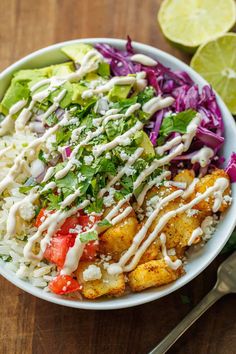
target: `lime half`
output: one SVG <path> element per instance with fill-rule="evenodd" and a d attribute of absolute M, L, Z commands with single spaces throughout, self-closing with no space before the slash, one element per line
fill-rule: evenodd
<path fill-rule="evenodd" d="M 164 0 L 161 5 L 158 15 L 158 21 L 165 37 L 169 40 L 187 51 L 194 52 L 197 48 L 200 45 L 219 36 L 224 34 L 232 28 L 236 20 L 236 6 L 234 0 Z"/>
<path fill-rule="evenodd" d="M 220 37 L 201 46 L 197 51 L 191 61 L 191 67 L 201 74 L 212 86 L 220 95 L 228 107 L 232 114 L 236 114 L 236 33 L 229 33 Z"/>

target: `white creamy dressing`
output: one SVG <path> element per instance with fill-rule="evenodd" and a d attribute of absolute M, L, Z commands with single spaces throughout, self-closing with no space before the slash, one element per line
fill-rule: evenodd
<path fill-rule="evenodd" d="M 68 90 L 64 89 L 53 99 L 53 103 L 45 113 L 41 115 L 42 122 L 44 122 L 45 123 L 47 118 L 54 112 L 55 112 L 57 108 L 58 108 L 60 103 L 65 96 Z"/>
<path fill-rule="evenodd" d="M 0 150 L 0 158 L 2 158 L 7 152 L 13 148 L 13 144 L 10 144 L 10 145 Z"/>
<path fill-rule="evenodd" d="M 100 190 L 99 195 L 98 193 L 99 198 L 102 198 L 106 192 L 108 192 L 110 188 L 116 184 L 125 174 L 128 168 L 130 168 L 135 162 L 142 154 L 144 150 L 143 148 L 137 148 L 133 155 L 131 155 L 125 165 L 120 170 L 117 175 L 112 178 L 108 183 L 107 186 Z"/>
<path fill-rule="evenodd" d="M 155 150 L 157 154 L 161 156 L 167 151 L 168 151 L 177 145 L 181 143 L 182 139 L 181 136 L 178 136 L 168 141 L 163 145 L 156 148 Z"/>
<path fill-rule="evenodd" d="M 191 163 L 193 164 L 195 163 L 199 163 L 201 167 L 205 167 L 210 163 L 211 159 L 214 155 L 214 151 L 210 148 L 205 146 L 199 150 L 191 159 Z"/>
<path fill-rule="evenodd" d="M 94 89 L 90 89 L 86 90 L 82 93 L 82 98 L 84 99 L 92 97 L 94 95 L 104 93 L 109 91 L 116 85 L 133 85 L 136 81 L 136 77 L 135 77 L 129 76 L 131 77 L 114 77 L 106 83 L 103 85 L 99 86 Z"/>
<path fill-rule="evenodd" d="M 21 110 L 27 103 L 27 101 L 25 100 L 21 100 L 17 102 L 10 108 L 9 113 L 0 124 L 0 136 L 2 136 L 9 132 L 11 132 L 14 126 L 14 122 L 13 116 Z"/>
<path fill-rule="evenodd" d="M 111 222 L 112 225 L 115 225 L 120 222 L 125 218 L 129 216 L 128 215 L 132 212 L 133 208 L 130 206 L 128 206 L 128 207 L 124 209 L 124 211 L 112 219 Z"/>
<path fill-rule="evenodd" d="M 109 212 L 105 218 L 107 221 L 111 222 L 114 217 L 119 213 L 119 211 L 124 204 L 129 201 L 132 196 L 132 194 L 129 194 L 127 195 L 115 205 L 115 207 Z"/>
<path fill-rule="evenodd" d="M 149 228 L 157 216 L 161 208 L 169 202 L 177 198 L 183 194 L 183 191 L 179 190 L 174 192 L 168 196 L 164 198 L 158 203 L 157 207 L 149 217 L 146 222 L 138 233 L 134 238 L 132 244 L 128 250 L 124 253 L 117 264 L 120 269 L 126 272 L 132 271 L 137 265 L 142 256 L 147 249 L 155 239 L 171 218 L 188 210 L 203 200 L 204 200 L 219 190 L 222 194 L 229 185 L 229 181 L 225 178 L 219 178 L 212 187 L 209 187 L 204 193 L 199 195 L 187 204 L 183 205 L 176 209 L 168 212 L 160 219 L 152 232 L 148 236 L 145 240 L 145 237 Z M 108 273 L 113 274 L 115 273 L 113 268 L 117 266 L 110 265 L 108 269 Z M 129 264 L 127 266 L 126 264 L 131 258 L 133 257 Z M 142 243 L 143 239 L 145 241 Z"/>
<path fill-rule="evenodd" d="M 54 175 L 55 171 L 55 167 L 49 167 L 47 170 L 47 171 L 42 181 L 43 183 L 46 182 Z"/>
<path fill-rule="evenodd" d="M 42 193 L 49 190 L 54 190 L 56 187 L 57 186 L 55 182 L 53 181 L 51 182 L 50 182 L 44 186 L 45 187 L 41 190 L 41 194 Z"/>
<path fill-rule="evenodd" d="M 186 199 L 194 192 L 196 184 L 199 182 L 199 178 L 194 178 L 190 185 L 187 188 L 184 192 L 182 196 L 183 199 Z"/>
<path fill-rule="evenodd" d="M 142 110 L 146 113 L 150 114 L 151 116 L 159 110 L 166 108 L 170 106 L 174 103 L 175 99 L 172 97 L 167 97 L 163 98 L 160 96 L 156 97 L 154 97 L 147 102 L 143 105 Z"/>
<path fill-rule="evenodd" d="M 167 177 L 171 175 L 171 172 L 169 171 L 164 171 L 164 172 L 160 174 L 160 175 L 156 177 L 152 180 L 147 183 L 142 190 L 137 199 L 137 202 L 140 207 L 143 203 L 145 197 L 147 193 L 153 186 L 157 186 Z"/>
<path fill-rule="evenodd" d="M 157 62 L 153 59 L 148 56 L 147 56 L 143 54 L 135 54 L 131 57 L 131 61 L 138 63 L 139 63 L 146 66 L 150 66 L 152 67 L 157 65 Z"/>
<path fill-rule="evenodd" d="M 80 235 L 77 235 L 75 242 L 73 246 L 69 248 L 68 252 L 67 252 L 65 260 L 64 265 L 60 273 L 63 275 L 69 275 L 73 273 L 78 267 L 79 261 L 83 253 L 85 245 L 85 243 L 81 243 L 80 239 Z"/>
<path fill-rule="evenodd" d="M 174 151 L 168 155 L 158 160 L 157 159 L 152 162 L 150 166 L 145 169 L 145 170 L 141 172 L 139 176 L 134 183 L 134 190 L 140 186 L 143 181 L 159 167 L 164 166 L 164 165 L 169 163 L 172 159 L 182 153 L 183 149 L 183 144 L 179 144 Z"/>
<path fill-rule="evenodd" d="M 188 242 L 188 246 L 190 246 L 195 243 L 199 240 L 199 237 L 203 235 L 203 231 L 201 227 L 199 227 L 194 230 L 193 231 L 190 238 L 189 238 Z"/>
<path fill-rule="evenodd" d="M 166 245 L 166 236 L 163 232 L 160 236 L 161 247 L 162 251 L 163 258 L 166 263 L 171 269 L 176 270 L 182 265 L 182 261 L 179 259 L 175 259 L 177 260 L 173 261 L 172 260 L 169 256 L 167 252 Z"/>
<path fill-rule="evenodd" d="M 100 156 L 103 152 L 108 151 L 114 148 L 119 145 L 125 145 L 129 145 L 129 143 L 127 144 L 127 138 L 129 138 L 137 132 L 143 128 L 143 122 L 142 124 L 139 120 L 134 126 L 124 133 L 122 135 L 118 136 L 111 141 L 111 142 L 104 144 L 98 145 L 93 148 L 93 153 L 95 157 L 96 157 Z"/>
<path fill-rule="evenodd" d="M 197 129 L 202 119 L 201 114 L 199 113 L 197 113 L 195 117 L 192 120 L 187 127 L 186 133 L 182 136 L 182 140 L 184 143 L 184 151 L 187 151 L 189 148 L 192 142 L 192 141 L 196 134 Z"/>

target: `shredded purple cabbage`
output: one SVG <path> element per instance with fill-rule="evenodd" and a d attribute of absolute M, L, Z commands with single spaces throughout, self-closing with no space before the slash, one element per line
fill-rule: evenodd
<path fill-rule="evenodd" d="M 225 170 L 228 174 L 231 180 L 231 182 L 236 182 L 236 153 L 232 153 L 229 161 L 225 169 Z"/>
<path fill-rule="evenodd" d="M 206 145 L 214 150 L 214 155 L 208 167 L 213 166 L 218 166 L 221 159 L 217 155 L 224 142 L 224 126 L 221 112 L 217 102 L 216 97 L 211 87 L 206 85 L 200 90 L 187 73 L 183 71 L 174 71 L 159 62 L 153 67 L 149 67 L 131 62 L 131 57 L 134 53 L 130 36 L 128 38 L 125 50 L 119 50 L 106 44 L 97 44 L 96 48 L 107 60 L 111 66 L 112 75 L 121 76 L 135 73 L 141 71 L 145 71 L 148 84 L 154 88 L 157 95 L 168 96 L 175 97 L 175 101 L 171 109 L 158 111 L 152 118 L 150 122 L 146 125 L 145 129 L 148 134 L 153 145 L 156 145 L 161 125 L 166 111 L 181 112 L 189 109 L 193 109 L 200 113 L 203 118 L 198 128 L 197 133 L 188 151 L 184 154 L 178 157 L 174 163 L 183 163 L 186 168 L 189 165 L 200 172 L 200 166 L 191 166 L 191 156 L 202 147 Z M 234 154 L 227 167 L 229 174 L 233 174 L 236 182 L 236 154 Z M 204 168 L 201 172 L 206 173 L 208 169 Z"/>

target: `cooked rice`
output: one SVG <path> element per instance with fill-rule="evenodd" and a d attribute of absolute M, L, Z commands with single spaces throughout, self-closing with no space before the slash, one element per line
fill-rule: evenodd
<path fill-rule="evenodd" d="M 25 169 L 17 178 L 17 182 L 13 182 L 4 193 L 4 197 L 0 203 L 0 252 L 1 258 L 4 262 L 4 267 L 9 270 L 15 273 L 18 278 L 29 281 L 34 286 L 47 289 L 48 282 L 56 275 L 55 266 L 46 264 L 45 262 L 29 261 L 24 258 L 23 251 L 27 238 L 35 233 L 36 228 L 21 220 L 21 221 L 17 223 L 17 236 L 11 239 L 6 239 L 6 225 L 9 212 L 11 206 L 23 199 L 25 195 L 19 192 L 19 182 L 24 181 L 29 175 Z M 26 146 L 36 138 L 31 132 L 27 132 L 24 134 L 15 134 L 1 137 L 0 142 L 0 153 L 1 157 L 0 162 L 0 180 L 2 180 L 7 174 L 15 159 L 22 150 Z"/>

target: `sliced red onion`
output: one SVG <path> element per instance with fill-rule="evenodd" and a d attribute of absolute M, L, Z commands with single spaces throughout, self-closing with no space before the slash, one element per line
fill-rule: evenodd
<path fill-rule="evenodd" d="M 24 184 L 26 186 L 31 186 L 35 184 L 35 178 L 31 176 L 31 178 L 30 176 Z"/>
<path fill-rule="evenodd" d="M 65 146 L 65 151 L 66 157 L 70 157 L 70 156 L 72 152 L 71 148 L 69 147 L 71 146 L 67 146 L 66 148 Z"/>
<path fill-rule="evenodd" d="M 39 183 L 42 181 L 46 173 L 46 166 L 41 160 L 37 159 L 31 163 L 30 170 L 33 178 Z"/>

